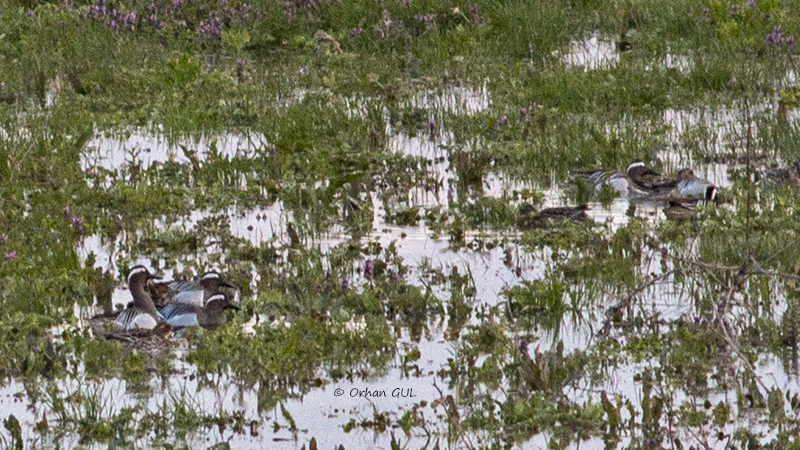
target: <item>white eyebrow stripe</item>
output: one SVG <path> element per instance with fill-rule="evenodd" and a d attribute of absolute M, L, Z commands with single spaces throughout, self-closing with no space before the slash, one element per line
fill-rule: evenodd
<path fill-rule="evenodd" d="M 634 162 L 628 167 L 628 171 L 629 170 L 635 167 L 643 167 L 646 165 L 642 162 Z"/>
<path fill-rule="evenodd" d="M 213 295 L 207 299 L 206 303 L 213 301 L 225 300 L 226 298 L 224 294 L 215 294 Z"/>
<path fill-rule="evenodd" d="M 215 272 L 207 272 L 202 276 L 201 280 L 212 279 L 221 279 L 220 274 L 219 274 Z"/>
<path fill-rule="evenodd" d="M 137 275 L 141 273 L 149 273 L 148 269 L 146 267 L 142 266 L 135 266 L 135 267 L 131 269 L 126 280 L 130 283 L 131 278 L 135 275 Z"/>

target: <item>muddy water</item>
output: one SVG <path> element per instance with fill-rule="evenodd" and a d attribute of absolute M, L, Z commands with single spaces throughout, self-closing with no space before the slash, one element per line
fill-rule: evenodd
<path fill-rule="evenodd" d="M 460 341 L 447 341 L 443 334 L 447 324 L 431 323 L 419 343 L 412 340 L 404 329 L 398 347 L 419 349 L 421 376 L 409 378 L 401 371 L 399 357 L 382 378 L 350 382 L 332 382 L 283 403 L 301 429 L 296 435 L 285 428 L 286 423 L 279 409 L 259 413 L 256 390 L 238 391 L 233 380 L 223 378 L 220 389 L 198 388 L 191 379 L 192 367 L 180 361 L 176 364 L 183 374 L 173 377 L 166 386 L 159 386 L 146 405 L 154 411 L 173 396 L 191 401 L 201 410 L 245 411 L 247 418 L 263 421 L 256 437 L 203 429 L 187 438 L 191 448 L 229 441 L 232 448 L 297 448 L 314 436 L 322 449 L 343 443 L 346 448 L 389 447 L 389 435 L 357 430 L 345 434 L 342 426 L 352 420 L 370 419 L 375 411 L 386 412 L 395 420 L 423 399 L 430 403 L 443 395 L 454 394 L 436 375 L 458 351 Z M 452 249 L 447 239 L 432 232 L 423 220 L 412 226 L 389 225 L 379 192 L 373 192 L 374 215 L 371 233 L 365 239 L 379 242 L 385 247 L 393 242 L 410 271 L 407 277 L 412 284 L 423 286 L 426 267 L 472 274 L 477 292 L 475 306 L 504 303 L 503 291 L 527 281 L 542 279 L 550 264 L 547 251 L 529 253 L 518 242 L 520 234 L 515 230 L 487 232 L 469 231 L 466 239 L 468 243 L 486 236 L 503 244 L 489 250 L 468 245 L 461 249 Z M 189 162 L 182 145 L 195 151 L 199 158 L 205 157 L 214 145 L 224 157 L 248 157 L 268 145 L 259 135 L 227 135 L 219 138 L 171 139 L 157 133 L 133 130 L 120 137 L 96 137 L 90 144 L 83 166 L 88 172 L 98 167 L 117 172 L 127 165 L 170 161 Z M 691 166 L 696 173 L 724 188 L 729 187 L 727 163 L 697 164 L 680 149 L 681 140 L 692 130 L 721 128 L 708 142 L 724 142 L 735 128 L 739 113 L 722 111 L 708 120 L 703 113 L 666 110 L 662 122 L 670 127 L 667 149 L 655 155 L 670 172 L 678 167 Z M 409 208 L 448 207 L 455 193 L 453 170 L 445 147 L 453 138 L 447 129 L 437 128 L 433 135 L 410 136 L 393 132 L 386 150 L 432 160 L 430 169 L 442 187 L 434 193 L 419 187 L 400 200 Z M 218 214 L 228 215 L 232 234 L 256 245 L 273 242 L 277 247 L 289 245 L 286 226 L 294 219 L 279 200 L 267 208 L 242 210 L 234 206 L 222 211 L 197 210 L 175 222 L 162 221 L 155 224 L 158 230 L 191 230 L 199 220 Z M 550 349 L 556 338 L 564 342 L 566 351 L 587 347 L 604 319 L 603 310 L 619 299 L 608 298 L 598 304 L 587 324 L 564 323 L 557 337 L 543 333 L 528 348 Z M 565 205 L 564 180 L 554 179 L 547 189 L 529 181 L 508 179 L 501 173 L 490 172 L 483 182 L 484 194 L 499 198 L 514 198 L 514 193 L 528 188 L 545 192 L 544 207 Z M 425 92 L 413 98 L 415 107 L 472 113 L 489 108 L 491 104 L 484 90 L 457 90 L 443 96 Z M 678 318 L 693 309 L 690 297 L 668 279 L 644 291 L 645 305 L 666 319 Z M 648 362 L 618 365 L 605 385 L 570 393 L 572 399 L 597 398 L 601 390 L 622 395 L 639 408 L 640 388 L 631 378 Z M 121 242 L 103 242 L 98 236 L 89 236 L 78 246 L 78 254 L 84 261 L 91 252 L 97 256 L 95 266 L 115 271 L 117 258 L 128 256 L 121 252 Z M 628 223 L 629 200 L 620 198 L 607 207 L 591 202 L 589 216 L 612 232 Z M 786 373 L 779 360 L 765 354 L 757 362 L 757 370 L 767 384 L 800 390 L 796 376 Z M 619 62 L 612 43 L 589 39 L 591 57 L 567 57 L 569 63 L 592 69 Z M 11 397 L 23 389 L 13 382 L 0 391 L 0 404 L 31 428 L 41 413 L 26 409 Z M 306 244 L 326 251 L 348 239 L 343 230 L 336 226 L 321 236 L 311 238 Z M 119 380 L 110 380 L 104 392 L 110 404 L 125 405 L 135 401 Z M 658 203 L 637 203 L 637 215 L 655 224 L 664 218 Z M 141 257 L 128 260 L 130 264 L 142 264 L 167 272 L 185 267 L 166 267 Z M 121 287 L 113 293 L 113 303 L 123 305 L 131 299 L 126 289 Z M 524 444 L 523 448 L 544 448 L 548 437 L 541 435 Z M 660 272 L 659 254 L 645 261 L 647 272 Z M 426 435 L 412 434 L 409 449 L 426 445 Z M 602 440 L 596 439 L 580 443 L 580 448 L 603 448 Z M 433 292 L 446 302 L 450 293 L 440 289 Z M 273 420 L 285 426 L 275 434 L 271 429 Z M 433 423 L 441 423 L 428 408 Z M 194 267 L 199 272 L 207 267 Z"/>

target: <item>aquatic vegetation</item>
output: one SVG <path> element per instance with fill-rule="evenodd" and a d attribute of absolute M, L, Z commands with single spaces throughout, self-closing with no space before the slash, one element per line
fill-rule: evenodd
<path fill-rule="evenodd" d="M 798 186 L 793 171 L 799 160 L 795 50 L 799 7 L 770 0 L 646 2 L 319 1 L 119 2 L 104 0 L 27 1 L 0 4 L 0 378 L 0 447 L 274 447 L 501 448 L 792 447 L 797 429 Z M 149 267 L 167 280 L 187 280 L 214 269 L 237 289 L 225 292 L 240 310 L 166 340 L 164 357 L 154 358 L 128 334 L 111 341 L 91 336 L 88 320 L 98 312 L 120 310 L 130 299 L 124 279 L 135 266 Z M 569 178 L 584 169 L 624 170 L 638 160 L 666 177 L 645 180 L 646 185 L 708 180 L 692 196 L 710 201 L 699 206 L 648 198 L 631 201 L 595 184 L 574 187 Z"/>

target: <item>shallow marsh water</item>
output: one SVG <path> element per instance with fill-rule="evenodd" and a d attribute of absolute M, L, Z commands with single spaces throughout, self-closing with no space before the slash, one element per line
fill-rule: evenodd
<path fill-rule="evenodd" d="M 105 33 L 128 44 L 85 50 L 54 35 L 50 45 L 20 49 L 13 69 L 0 68 L 0 99 L 12 106 L 3 117 L 2 204 L 0 230 L 0 301 L 12 312 L 0 319 L 3 340 L 0 448 L 51 447 L 311 448 L 386 448 L 743 448 L 757 444 L 776 449 L 795 438 L 800 407 L 797 355 L 797 186 L 765 178 L 761 169 L 798 160 L 793 57 L 786 38 L 795 25 L 778 6 L 761 2 L 727 5 L 677 2 L 667 16 L 658 4 L 592 5 L 463 4 L 446 6 L 410 3 L 285 2 L 262 17 L 236 1 L 214 14 L 176 2 L 147 13 L 152 30 L 141 32 L 135 15 L 106 18 L 105 7 L 43 4 L 29 10 L 0 7 L 0 35 L 17 37 L 5 15 L 39 30 L 60 29 L 62 34 Z M 158 366 L 85 332 L 84 320 L 101 309 L 124 305 L 131 299 L 121 280 L 132 265 L 141 263 L 166 276 L 192 277 L 214 267 L 239 284 L 241 312 L 220 330 L 183 335 L 171 361 Z M 638 159 L 669 176 L 685 166 L 719 186 L 724 201 L 698 211 L 699 220 L 665 221 L 663 202 L 587 197 L 570 180 L 578 169 L 622 170 Z M 526 201 L 541 207 L 573 205 L 587 200 L 591 222 L 524 231 L 516 226 L 517 206 Z M 73 55 L 115 55 L 96 72 L 68 59 Z M 139 39 L 150 44 L 147 59 L 129 53 Z M 116 60 L 137 61 L 144 68 L 115 66 Z M 186 40 L 200 47 L 175 52 Z M 16 76 L 23 67 L 36 77 Z"/>

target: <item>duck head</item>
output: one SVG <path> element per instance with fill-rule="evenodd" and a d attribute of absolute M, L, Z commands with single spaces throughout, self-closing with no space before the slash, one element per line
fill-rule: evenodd
<path fill-rule="evenodd" d="M 153 276 L 146 267 L 141 265 L 137 265 L 130 269 L 128 274 L 127 281 L 129 285 L 139 285 L 143 286 L 146 285 L 148 280 L 153 279 L 160 279 L 160 277 Z"/>
<path fill-rule="evenodd" d="M 225 281 L 219 273 L 215 271 L 209 271 L 204 274 L 200 279 L 200 283 L 203 288 L 210 291 L 216 291 L 219 287 L 231 288 L 235 289 L 235 286 Z"/>
<path fill-rule="evenodd" d="M 626 172 L 629 178 L 634 179 L 640 179 L 647 175 L 659 176 L 660 174 L 652 170 L 645 166 L 644 162 L 633 162 L 628 168 Z"/>

